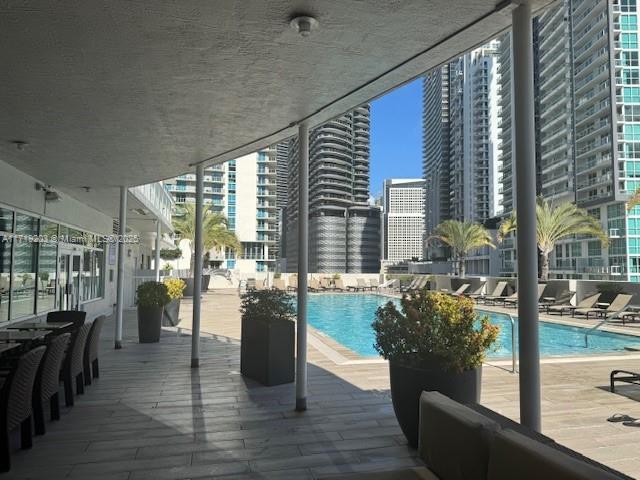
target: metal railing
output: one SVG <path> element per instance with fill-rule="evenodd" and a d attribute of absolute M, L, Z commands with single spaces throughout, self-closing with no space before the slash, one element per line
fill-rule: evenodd
<path fill-rule="evenodd" d="M 588 348 L 588 336 L 593 333 L 597 330 L 609 320 L 606 318 L 600 322 L 593 327 L 588 330 L 587 331 L 584 336 L 585 344 L 585 348 Z"/>

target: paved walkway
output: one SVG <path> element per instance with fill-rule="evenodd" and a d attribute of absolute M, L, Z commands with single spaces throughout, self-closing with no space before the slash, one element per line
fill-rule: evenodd
<path fill-rule="evenodd" d="M 193 371 L 189 366 L 191 336 L 165 330 L 160 345 L 138 345 L 134 312 L 127 312 L 124 350 L 113 351 L 113 322 L 106 324 L 101 359 L 101 377 L 73 407 L 64 411 L 62 421 L 49 424 L 46 436 L 37 437 L 32 451 L 13 453 L 14 469 L 3 478 L 157 479 L 232 478 L 274 478 L 297 479 L 314 478 L 340 472 L 382 470 L 416 464 L 415 453 L 407 447 L 395 420 L 388 394 L 388 370 L 385 362 L 335 362 L 319 344 L 309 349 L 309 410 L 302 414 L 294 413 L 294 385 L 265 388 L 239 376 L 239 324 L 237 292 L 208 293 L 204 298 L 202 330 L 213 335 L 203 335 L 201 369 Z M 574 360 L 563 363 L 546 363 L 542 365 L 544 432 L 570 447 L 633 476 L 640 476 L 640 429 L 606 422 L 608 416 L 619 411 L 640 418 L 640 388 L 621 387 L 622 395 L 611 394 L 606 390 L 608 371 L 620 365 L 640 372 L 640 356 L 630 355 L 606 361 Z M 518 376 L 489 365 L 483 371 L 483 403 L 517 420 L 518 408 Z M 189 326 L 190 303 L 183 301 L 184 328 Z"/>

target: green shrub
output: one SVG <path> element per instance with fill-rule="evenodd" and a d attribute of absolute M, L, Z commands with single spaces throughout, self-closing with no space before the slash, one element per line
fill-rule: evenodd
<path fill-rule="evenodd" d="M 375 320 L 372 325 L 376 334 L 375 349 L 386 359 L 398 362 L 407 366 L 420 368 L 436 362 L 449 371 L 460 372 L 478 367 L 482 364 L 487 351 L 496 341 L 500 328 L 490 324 L 487 316 L 481 316 L 475 311 L 473 301 L 463 297 L 455 297 L 436 292 L 424 292 L 419 295 L 411 297 L 404 296 L 401 301 L 402 312 L 398 311 L 392 301 L 377 309 Z"/>
<path fill-rule="evenodd" d="M 277 290 L 252 290 L 242 295 L 242 301 L 240 311 L 243 319 L 254 321 L 261 321 L 267 323 L 274 321 L 287 320 L 292 320 L 295 316 L 295 311 L 293 304 L 292 297 L 284 292 Z"/>
<path fill-rule="evenodd" d="M 168 293 L 167 287 L 164 283 L 152 281 L 146 282 L 139 285 L 137 289 L 137 302 L 138 306 L 147 307 L 162 307 L 169 303 L 171 299 Z"/>

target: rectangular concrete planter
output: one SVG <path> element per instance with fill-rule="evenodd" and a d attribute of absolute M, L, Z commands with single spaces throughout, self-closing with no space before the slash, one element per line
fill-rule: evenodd
<path fill-rule="evenodd" d="M 295 368 L 294 350 L 295 346 L 295 326 L 293 321 L 266 322 L 242 319 L 241 334 L 241 374 L 255 380 L 264 385 L 269 386 L 294 382 Z"/>

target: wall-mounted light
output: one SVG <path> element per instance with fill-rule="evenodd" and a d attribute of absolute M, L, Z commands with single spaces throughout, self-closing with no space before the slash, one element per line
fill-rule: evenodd
<path fill-rule="evenodd" d="M 35 184 L 35 190 L 44 192 L 44 197 L 46 202 L 50 202 L 59 201 L 61 197 L 60 197 L 59 193 L 54 190 L 50 185 L 46 185 L 39 182 Z"/>

